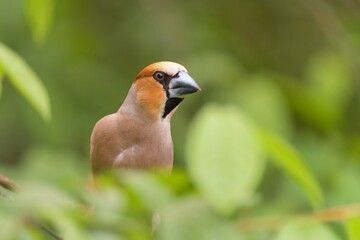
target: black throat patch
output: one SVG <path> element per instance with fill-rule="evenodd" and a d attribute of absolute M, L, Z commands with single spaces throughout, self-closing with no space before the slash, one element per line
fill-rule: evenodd
<path fill-rule="evenodd" d="M 165 106 L 164 112 L 162 116 L 163 119 L 176 107 L 183 101 L 183 98 L 170 98 L 168 99 L 167 100 Z"/>

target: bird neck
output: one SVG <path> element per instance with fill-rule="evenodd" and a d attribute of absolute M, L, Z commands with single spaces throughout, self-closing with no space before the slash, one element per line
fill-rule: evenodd
<path fill-rule="evenodd" d="M 139 101 L 139 95 L 138 90 L 137 90 L 135 85 L 133 84 L 130 88 L 128 93 L 123 103 L 119 109 L 118 112 L 122 114 L 131 116 L 135 116 L 139 119 L 143 119 L 145 121 L 163 121 L 162 114 L 164 114 L 160 111 L 155 109 L 149 108 L 145 105 L 144 105 L 142 101 Z M 170 117 L 165 119 L 170 120 Z"/>

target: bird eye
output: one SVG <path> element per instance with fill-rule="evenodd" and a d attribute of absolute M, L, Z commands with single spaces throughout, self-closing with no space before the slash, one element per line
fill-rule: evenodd
<path fill-rule="evenodd" d="M 160 71 L 156 71 L 153 75 L 154 79 L 158 81 L 160 81 L 164 80 L 165 77 L 165 73 Z"/>

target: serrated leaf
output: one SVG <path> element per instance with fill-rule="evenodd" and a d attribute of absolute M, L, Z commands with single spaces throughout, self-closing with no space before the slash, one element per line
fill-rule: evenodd
<path fill-rule="evenodd" d="M 356 240 L 360 239 L 360 218 L 353 218 L 355 219 L 351 219 L 347 220 L 346 225 L 346 231 L 348 236 L 348 240 Z"/>
<path fill-rule="evenodd" d="M 38 111 L 45 121 L 49 121 L 51 117 L 49 97 L 46 89 L 41 82 L 39 78 L 34 72 L 21 57 L 0 42 L 0 65 L 3 69 L 5 73 L 9 78 L 10 81 L 13 85 L 28 102 Z"/>
<path fill-rule="evenodd" d="M 191 177 L 210 205 L 219 212 L 225 214 L 231 214 L 241 206 L 247 204 L 251 197 L 255 194 L 255 190 L 259 183 L 263 175 L 265 161 L 262 149 L 258 142 L 255 132 L 251 123 L 239 109 L 228 106 L 221 106 L 213 104 L 207 104 L 197 115 L 191 125 L 189 133 L 187 137 L 186 152 L 186 158 Z"/>
<path fill-rule="evenodd" d="M 317 181 L 305 163 L 301 156 L 295 148 L 285 140 L 278 136 L 264 130 L 259 131 L 259 136 L 273 163 L 280 167 L 283 171 L 294 179 L 301 187 L 306 194 L 312 205 L 316 207 L 323 204 L 323 197 L 322 192 L 319 185 Z"/>
<path fill-rule="evenodd" d="M 32 34 L 34 42 L 39 43 L 43 42 L 46 37 L 50 27 L 52 23 L 54 8 L 54 4 L 53 0 L 25 0 L 24 4 L 25 12 Z"/>
<path fill-rule="evenodd" d="M 302 240 L 306 239 L 307 240 L 317 240 L 321 239 L 332 240 L 340 240 L 340 238 L 327 227 L 324 225 L 316 223 L 298 222 L 293 222 L 284 226 L 280 231 L 278 235 L 275 239 L 278 240 Z"/>

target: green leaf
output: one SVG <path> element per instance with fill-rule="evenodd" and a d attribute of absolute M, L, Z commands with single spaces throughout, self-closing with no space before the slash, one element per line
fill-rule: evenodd
<path fill-rule="evenodd" d="M 348 237 L 349 240 L 356 240 L 360 239 L 360 218 L 355 218 L 353 219 L 349 219 L 346 223 L 346 229 Z"/>
<path fill-rule="evenodd" d="M 50 104 L 48 94 L 45 87 L 41 82 L 39 78 L 20 56 L 1 43 L 0 44 L 0 65 L 4 70 L 10 81 L 14 86 L 33 107 L 38 111 L 45 121 L 49 121 L 51 117 L 50 108 Z"/>
<path fill-rule="evenodd" d="M 65 215 L 64 210 L 59 209 L 54 207 L 50 208 L 48 208 L 44 213 L 45 217 L 51 221 L 59 231 L 59 235 L 65 239 L 72 239 L 83 240 L 88 239 L 85 235 L 85 231 L 82 230 L 77 222 L 73 219 L 72 219 Z"/>
<path fill-rule="evenodd" d="M 259 135 L 264 147 L 267 151 L 270 156 L 270 159 L 286 173 L 292 177 L 302 188 L 311 202 L 314 207 L 320 206 L 323 202 L 323 195 L 318 183 L 313 175 L 306 165 L 304 161 L 301 156 L 295 148 L 283 139 L 280 137 L 264 130 L 261 130 Z"/>
<path fill-rule="evenodd" d="M 229 240 L 238 240 L 240 234 L 233 229 L 233 225 L 212 215 L 210 212 L 202 202 L 195 198 L 190 198 L 186 199 L 182 199 L 179 201 L 168 206 L 160 212 L 160 221 L 158 239 L 162 240 L 166 240 L 170 239 L 175 240 L 216 240 L 220 239 Z"/>
<path fill-rule="evenodd" d="M 315 223 L 297 222 L 293 222 L 284 226 L 280 231 L 278 235 L 275 239 L 278 240 L 290 240 L 288 239 L 295 240 L 317 240 L 321 239 L 332 240 L 340 240 L 340 238 L 327 227 L 324 225 Z"/>
<path fill-rule="evenodd" d="M 83 212 L 70 197 L 68 193 L 63 191 L 54 185 L 42 182 L 28 182 L 22 184 L 22 190 L 18 193 L 16 202 L 21 210 L 21 213 L 26 216 L 28 215 L 37 219 L 42 220 L 42 219 L 46 220 L 54 226 L 54 229 L 57 234 L 65 239 L 80 239 L 78 240 L 88 239 L 84 237 L 84 232 L 80 229 L 76 220 L 69 217 L 70 213 L 75 214 L 83 214 Z"/>
<path fill-rule="evenodd" d="M 262 177 L 265 164 L 265 160 L 263 152 L 253 127 L 251 123 L 239 109 L 228 106 L 221 106 L 213 104 L 207 104 L 198 114 L 191 125 L 189 133 L 187 137 L 186 152 L 186 158 L 191 177 L 210 205 L 219 212 L 225 214 L 230 214 L 237 210 L 240 206 L 247 204 L 253 195 Z"/>
<path fill-rule="evenodd" d="M 32 32 L 34 42 L 39 43 L 43 42 L 46 37 L 53 20 L 54 4 L 53 0 L 25 0 L 24 6 L 25 10 L 26 18 L 27 16 L 28 23 Z"/>
<path fill-rule="evenodd" d="M 151 174 L 147 173 L 137 172 L 128 172 L 120 174 L 122 175 L 121 181 L 125 183 L 127 187 L 131 189 L 131 191 L 136 194 L 138 199 L 142 200 L 142 204 L 143 204 L 149 209 L 155 209 L 159 208 L 164 205 L 172 199 L 172 194 L 170 189 L 168 188 Z"/>

